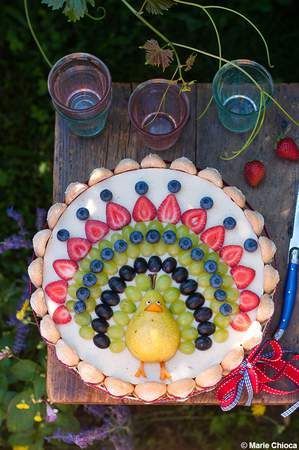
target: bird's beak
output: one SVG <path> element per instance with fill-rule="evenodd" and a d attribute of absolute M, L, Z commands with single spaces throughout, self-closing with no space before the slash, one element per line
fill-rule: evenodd
<path fill-rule="evenodd" d="M 145 311 L 150 312 L 162 312 L 162 307 L 159 305 L 155 303 L 153 303 L 151 304 L 145 308 Z"/>

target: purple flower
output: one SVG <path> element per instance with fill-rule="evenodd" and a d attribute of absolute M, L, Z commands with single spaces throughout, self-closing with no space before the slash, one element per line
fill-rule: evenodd
<path fill-rule="evenodd" d="M 22 248 L 28 249 L 32 248 L 32 244 L 30 240 L 25 239 L 23 235 L 19 234 L 14 234 L 4 239 L 0 244 L 0 254 L 2 254 L 7 251 L 10 250 L 15 250 L 24 249 Z"/>
<path fill-rule="evenodd" d="M 57 419 L 58 410 L 54 408 L 52 408 L 47 402 L 46 407 L 46 422 L 51 423 L 55 422 Z"/>
<path fill-rule="evenodd" d="M 121 406 L 112 406 L 110 407 L 112 415 L 113 415 L 115 419 L 118 426 L 123 426 L 127 424 L 130 420 L 131 416 L 130 409 L 129 407 L 124 405 L 119 405 Z"/>
<path fill-rule="evenodd" d="M 77 433 L 63 433 L 59 429 L 54 432 L 53 435 L 46 438 L 49 441 L 56 439 L 68 444 L 76 444 L 80 448 L 86 448 L 96 442 L 104 440 L 108 438 L 111 431 L 109 424 L 108 423 L 98 427 L 94 427 L 86 429 Z"/>
<path fill-rule="evenodd" d="M 87 413 L 99 419 L 102 419 L 105 414 L 109 413 L 109 407 L 101 405 L 85 405 L 84 408 Z"/>
<path fill-rule="evenodd" d="M 12 348 L 13 353 L 18 354 L 22 352 L 26 347 L 26 339 L 29 332 L 29 327 L 28 325 L 21 322 L 22 321 L 17 321 L 16 328 L 16 330 L 14 342 Z"/>

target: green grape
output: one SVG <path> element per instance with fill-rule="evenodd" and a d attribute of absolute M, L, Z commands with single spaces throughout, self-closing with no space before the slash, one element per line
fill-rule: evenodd
<path fill-rule="evenodd" d="M 193 247 L 198 247 L 198 236 L 191 231 L 190 229 L 189 231 L 189 236 L 192 242 Z"/>
<path fill-rule="evenodd" d="M 177 256 L 181 250 L 179 246 L 176 244 L 169 244 L 171 245 L 167 245 L 167 251 L 169 254 L 169 255 L 173 256 Z"/>
<path fill-rule="evenodd" d="M 203 262 L 201 261 L 192 261 L 188 268 L 189 273 L 194 276 L 200 275 L 204 271 L 203 266 Z"/>
<path fill-rule="evenodd" d="M 91 299 L 95 299 L 95 300 L 99 298 L 101 294 L 102 290 L 100 286 L 96 284 L 97 285 L 95 285 L 88 289 L 90 289 L 90 297 Z"/>
<path fill-rule="evenodd" d="M 98 284 L 102 286 L 106 285 L 108 282 L 108 277 L 106 273 L 104 272 L 102 272 L 98 274 L 97 275 Z"/>
<path fill-rule="evenodd" d="M 174 287 L 169 287 L 168 289 L 164 291 L 163 295 L 166 303 L 170 303 L 174 302 L 179 299 L 180 295 L 180 291 L 178 288 Z"/>
<path fill-rule="evenodd" d="M 183 266 L 190 266 L 188 265 L 192 263 L 192 260 L 191 255 L 189 251 L 181 251 L 183 252 L 179 253 L 178 258 L 179 263 Z"/>
<path fill-rule="evenodd" d="M 149 222 L 149 224 L 147 228 L 148 230 L 153 229 L 154 229 L 160 232 L 161 233 L 163 233 L 164 228 L 162 224 L 162 223 L 157 220 L 156 220 Z"/>
<path fill-rule="evenodd" d="M 75 314 L 75 322 L 79 325 L 89 325 L 91 321 L 91 317 L 89 313 L 86 311 L 81 313 Z"/>
<path fill-rule="evenodd" d="M 164 231 L 170 230 L 176 233 L 177 229 L 176 225 L 169 223 L 170 224 L 165 224 Z"/>
<path fill-rule="evenodd" d="M 238 290 L 239 289 L 232 288 L 230 288 L 226 290 L 227 294 L 227 299 L 229 302 L 233 302 L 237 300 L 238 300 L 240 294 Z"/>
<path fill-rule="evenodd" d="M 144 236 L 145 237 L 147 231 L 147 227 L 145 223 L 143 222 L 137 222 L 134 227 L 134 228 L 136 231 L 140 231 Z"/>
<path fill-rule="evenodd" d="M 226 275 L 228 271 L 229 268 L 227 264 L 223 262 L 219 262 L 218 265 L 218 270 L 217 268 L 218 273 L 222 275 Z"/>
<path fill-rule="evenodd" d="M 218 328 L 213 335 L 213 340 L 217 343 L 222 343 L 228 339 L 229 335 L 229 334 L 228 330 L 222 328 Z"/>
<path fill-rule="evenodd" d="M 94 331 L 91 327 L 87 325 L 84 325 L 80 327 L 79 332 L 80 336 L 85 339 L 89 340 L 92 339 L 95 333 Z"/>
<path fill-rule="evenodd" d="M 102 250 L 106 248 L 111 248 L 113 247 L 112 243 L 108 240 L 102 240 L 99 244 L 99 252 L 100 254 Z"/>
<path fill-rule="evenodd" d="M 146 291 L 151 289 L 152 287 L 152 279 L 146 274 L 137 274 L 135 278 L 135 282 L 137 287 L 138 288 L 142 291 Z"/>
<path fill-rule="evenodd" d="M 128 299 L 134 302 L 140 301 L 142 297 L 142 294 L 139 288 L 135 286 L 127 286 L 125 290 L 125 293 Z"/>
<path fill-rule="evenodd" d="M 118 325 L 112 325 L 108 328 L 107 335 L 112 339 L 119 339 L 123 337 L 124 333 L 124 331 L 122 327 Z"/>
<path fill-rule="evenodd" d="M 149 256 L 152 255 L 153 251 L 153 244 L 147 243 L 149 242 L 144 241 L 140 246 L 140 254 L 145 256 Z"/>
<path fill-rule="evenodd" d="M 74 280 L 74 284 L 77 285 L 77 290 L 81 285 L 82 287 L 82 279 L 85 273 L 85 272 L 78 270 L 75 275 L 73 279 Z"/>
<path fill-rule="evenodd" d="M 113 340 L 110 344 L 109 349 L 114 353 L 119 353 L 123 351 L 126 347 L 125 342 L 121 340 L 117 339 L 119 340 Z"/>
<path fill-rule="evenodd" d="M 87 258 L 84 258 L 80 263 L 79 268 L 80 266 L 80 270 L 84 272 L 88 272 L 90 271 L 90 267 L 91 259 Z"/>
<path fill-rule="evenodd" d="M 119 325 L 124 326 L 128 324 L 130 320 L 129 316 L 124 312 L 122 311 L 116 311 L 113 316 L 115 323 Z"/>
<path fill-rule="evenodd" d="M 210 281 L 211 274 L 207 273 L 201 273 L 203 274 L 199 275 L 197 279 L 200 287 L 206 287 L 210 286 Z"/>
<path fill-rule="evenodd" d="M 215 301 L 214 292 L 215 294 L 215 289 L 211 287 L 209 287 L 204 290 L 203 294 L 206 300 L 211 301 Z"/>
<path fill-rule="evenodd" d="M 195 340 L 198 336 L 198 332 L 196 328 L 192 327 L 190 328 L 183 328 L 181 331 L 181 338 L 186 341 L 192 340 L 191 341 Z"/>
<path fill-rule="evenodd" d="M 122 252 L 124 253 L 115 253 L 113 260 L 116 264 L 119 268 L 120 267 L 126 264 L 128 260 L 128 256 L 127 256 L 126 252 Z"/>
<path fill-rule="evenodd" d="M 187 354 L 191 354 L 195 351 L 195 347 L 194 343 L 189 341 L 185 341 L 180 344 L 179 349 L 182 353 Z"/>
<path fill-rule="evenodd" d="M 69 296 L 73 298 L 76 298 L 76 293 L 79 286 L 75 285 L 77 284 L 73 284 L 69 286 L 68 291 Z"/>
<path fill-rule="evenodd" d="M 234 282 L 233 278 L 229 275 L 226 275 L 223 277 L 223 281 L 222 286 L 225 288 L 230 287 L 232 286 Z"/>
<path fill-rule="evenodd" d="M 96 306 L 96 302 L 93 298 L 89 298 L 86 302 L 86 311 L 91 313 L 92 312 L 94 311 Z"/>
<path fill-rule="evenodd" d="M 216 315 L 219 311 L 220 305 L 221 307 L 221 302 L 220 302 L 215 299 L 211 301 L 210 302 L 209 306 Z"/>
<path fill-rule="evenodd" d="M 125 299 L 120 303 L 120 307 L 121 311 L 122 311 L 129 314 L 134 313 L 136 310 L 136 306 L 131 300 L 127 299 Z"/>
<path fill-rule="evenodd" d="M 113 245 L 117 240 L 121 240 L 123 238 L 121 234 L 119 233 L 113 233 L 111 237 L 110 236 L 110 241 Z"/>
<path fill-rule="evenodd" d="M 226 302 L 229 303 L 232 308 L 232 313 L 230 314 L 235 314 L 239 312 L 239 305 L 236 303 Z"/>
<path fill-rule="evenodd" d="M 205 256 L 205 260 L 212 260 L 216 262 L 217 263 L 219 262 L 219 258 L 218 254 L 214 252 L 209 252 L 211 253 L 206 253 Z"/>
<path fill-rule="evenodd" d="M 90 251 L 88 255 L 90 259 L 89 264 L 91 260 L 95 259 L 99 259 L 100 255 L 100 252 L 98 247 L 93 247 Z M 80 267 L 81 269 L 81 265 L 80 263 Z M 89 266 L 88 269 L 85 270 L 89 270 Z"/>
<path fill-rule="evenodd" d="M 178 319 L 177 319 L 180 325 L 180 326 L 185 327 L 190 326 L 193 321 L 194 321 L 194 317 L 192 313 L 189 311 L 184 311 L 186 312 L 182 312 L 178 317 Z"/>
<path fill-rule="evenodd" d="M 66 302 L 66 306 L 68 310 L 68 311 L 73 312 L 74 308 L 75 301 L 71 300 L 70 300 Z"/>
<path fill-rule="evenodd" d="M 162 240 L 158 243 L 154 244 L 154 246 L 153 253 L 159 256 L 162 256 L 166 254 L 168 250 L 168 246 Z"/>
<path fill-rule="evenodd" d="M 155 287 L 158 291 L 163 292 L 170 288 L 172 281 L 169 275 L 160 275 L 156 281 L 155 286 Z"/>
<path fill-rule="evenodd" d="M 185 303 L 183 301 L 179 300 L 175 301 L 170 305 L 170 310 L 172 313 L 177 315 L 183 313 L 186 309 Z"/>
<path fill-rule="evenodd" d="M 128 242 L 129 242 L 129 238 L 132 231 L 133 231 L 133 227 L 129 225 L 125 226 L 122 230 L 122 238 Z"/>
<path fill-rule="evenodd" d="M 228 327 L 231 320 L 230 316 L 224 316 L 220 313 L 217 313 L 213 319 L 215 325 L 220 328 L 226 328 Z"/>
<path fill-rule="evenodd" d="M 199 240 L 199 244 L 198 247 L 206 254 L 208 254 L 210 250 L 209 249 L 208 245 L 205 244 L 200 241 Z"/>
<path fill-rule="evenodd" d="M 135 259 L 136 258 L 140 255 L 140 245 L 132 244 L 128 244 L 128 247 L 126 251 L 129 258 Z"/>
<path fill-rule="evenodd" d="M 176 233 L 177 235 L 177 239 L 181 239 L 180 238 L 188 236 L 189 238 L 189 228 L 185 225 L 181 225 L 177 227 Z"/>
<path fill-rule="evenodd" d="M 118 268 L 118 267 L 114 261 L 106 261 L 104 264 L 104 269 L 107 275 L 113 275 L 117 272 Z"/>

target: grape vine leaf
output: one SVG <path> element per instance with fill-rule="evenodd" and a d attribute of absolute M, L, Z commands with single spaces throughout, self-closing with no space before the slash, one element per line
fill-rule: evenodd
<path fill-rule="evenodd" d="M 146 0 L 145 8 L 148 13 L 157 15 L 162 14 L 175 4 L 173 3 L 176 3 L 172 0 Z"/>
<path fill-rule="evenodd" d="M 146 51 L 146 64 L 159 67 L 161 66 L 163 71 L 170 65 L 173 60 L 173 51 L 170 49 L 165 49 L 161 48 L 159 44 L 155 39 L 151 39 L 146 42 L 141 48 Z"/>
<path fill-rule="evenodd" d="M 88 5 L 95 6 L 95 0 L 42 0 L 42 4 L 45 4 L 53 10 L 57 10 L 63 8 L 63 13 L 68 17 L 69 21 L 75 22 L 83 18 L 86 13 L 87 15 L 88 9 Z"/>

